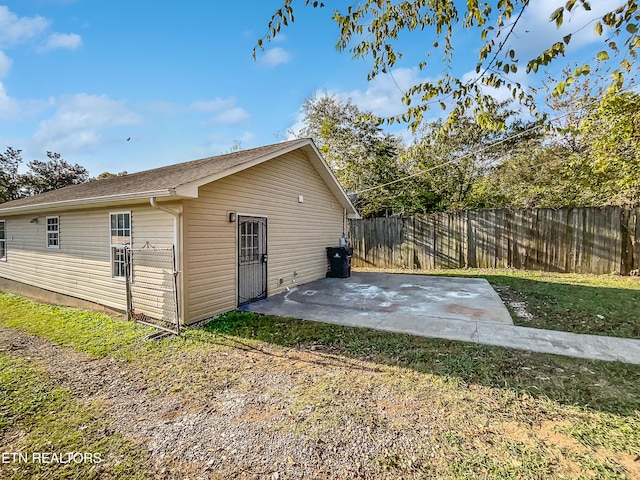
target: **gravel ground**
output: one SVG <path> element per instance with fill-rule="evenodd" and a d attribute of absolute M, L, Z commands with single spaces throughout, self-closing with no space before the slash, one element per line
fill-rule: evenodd
<path fill-rule="evenodd" d="M 424 452 L 429 449 L 429 421 L 416 415 L 406 419 L 410 400 L 389 398 L 390 392 L 376 385 L 353 398 L 332 400 L 332 386 L 321 392 L 317 403 L 312 394 L 306 403 L 295 400 L 307 387 L 314 388 L 320 370 L 341 385 L 339 375 L 346 369 L 356 369 L 359 374 L 372 375 L 380 373 L 356 361 L 352 364 L 325 354 L 295 350 L 282 357 L 269 352 L 241 349 L 234 352 L 211 352 L 207 358 L 199 358 L 197 368 L 215 369 L 222 359 L 225 363 L 225 369 L 242 372 L 241 378 L 228 388 L 213 384 L 199 386 L 197 395 L 183 394 L 165 377 L 148 378 L 131 363 L 110 358 L 93 359 L 67 348 L 57 346 L 48 341 L 10 329 L 0 329 L 0 350 L 37 363 L 49 373 L 54 381 L 66 388 L 77 398 L 87 401 L 99 401 L 116 430 L 147 445 L 157 478 L 397 478 L 397 474 L 391 475 L 384 465 L 398 461 L 394 452 L 413 452 L 407 458 L 402 478 L 412 478 L 426 458 Z M 311 422 L 316 413 L 327 419 L 329 409 L 334 415 L 325 429 L 322 422 Z M 350 413 L 343 414 L 347 405 Z"/>
<path fill-rule="evenodd" d="M 0 328 L 0 351 L 34 362 L 79 400 L 99 404 L 113 429 L 149 449 L 149 472 L 157 479 L 303 479 L 492 478 L 491 472 L 519 472 L 518 478 L 595 478 L 592 470 L 576 465 L 576 456 L 603 461 L 630 476 L 621 478 L 640 478 L 640 461 L 627 453 L 586 448 L 557 429 L 585 415 L 549 402 L 488 387 L 338 355 L 321 348 L 299 349 L 267 344 L 256 347 L 232 338 L 213 336 L 214 341 L 195 345 L 176 343 L 177 347 L 128 361 L 111 358 L 94 359 L 70 349 L 15 330 Z"/>

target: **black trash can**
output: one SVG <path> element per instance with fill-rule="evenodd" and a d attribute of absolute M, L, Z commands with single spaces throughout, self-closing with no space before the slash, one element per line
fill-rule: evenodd
<path fill-rule="evenodd" d="M 350 247 L 327 247 L 327 256 L 329 263 L 329 270 L 327 274 L 328 277 L 341 278 L 346 278 L 350 277 L 350 271 L 351 267 L 350 260 L 354 250 Z"/>

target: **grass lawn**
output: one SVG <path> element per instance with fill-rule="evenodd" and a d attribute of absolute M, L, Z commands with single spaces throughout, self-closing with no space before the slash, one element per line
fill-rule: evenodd
<path fill-rule="evenodd" d="M 30 455 L 27 460 L 0 465 L 0 478 L 23 479 L 50 478 L 117 479 L 123 478 L 138 479 L 145 478 L 144 465 L 148 453 L 110 428 L 99 405 L 87 405 L 73 398 L 69 392 L 48 379 L 44 370 L 27 361 L 0 352 L 0 453 L 21 452 Z M 38 457 L 35 462 L 33 455 L 43 452 L 57 455 L 62 461 L 53 461 L 52 454 L 48 458 Z"/>
<path fill-rule="evenodd" d="M 374 271 L 409 274 L 485 278 L 506 302 L 515 324 L 523 326 L 588 334 L 601 335 L 640 339 L 640 277 L 634 276 L 571 274 L 505 269 L 461 269 L 426 271 L 417 271 L 393 269 L 357 269 L 363 271 Z M 509 301 L 522 303 L 531 316 L 523 319 L 513 306 L 509 305 Z"/>
<path fill-rule="evenodd" d="M 159 417 L 153 439 L 140 446 L 131 414 L 113 419 L 99 402 L 89 402 L 79 393 L 73 394 L 52 376 L 48 365 L 17 350 L 2 352 L 0 363 L 0 451 L 91 449 L 103 452 L 102 476 L 153 477 L 166 470 L 175 478 L 201 475 L 212 478 L 286 478 L 439 478 L 640 479 L 640 366 L 585 360 L 245 313 L 228 313 L 198 330 L 187 329 L 182 336 L 154 342 L 144 340 L 149 330 L 96 313 L 39 304 L 15 295 L 0 294 L 0 327 L 25 331 L 93 361 L 117 362 L 117 370 L 104 375 L 129 374 L 144 385 L 145 399 L 152 406 L 175 401 L 184 407 L 169 421 Z M 593 313 L 612 320 L 632 334 L 639 318 L 623 321 L 624 314 L 599 310 L 593 295 L 632 311 L 620 295 L 638 298 L 638 284 L 618 277 L 569 276 L 477 271 L 497 287 L 513 288 L 535 316 L 544 309 L 559 323 L 578 326 Z M 199 441 L 198 446 L 183 446 L 181 463 L 160 456 L 154 442 L 172 435 L 183 444 L 185 436 Z M 63 477 L 64 469 L 35 468 L 21 478 L 91 478 L 95 471 L 85 465 Z M 212 421 L 210 437 L 191 420 L 197 414 L 200 422 Z M 0 465 L 0 478 L 15 478 L 8 465 Z M 471 276 L 467 270 L 446 273 Z M 149 406 L 148 415 L 152 420 L 155 409 Z M 564 288 L 571 298 L 556 293 Z M 121 424 L 121 432 L 108 426 Z M 182 432 L 168 427 L 182 425 Z"/>

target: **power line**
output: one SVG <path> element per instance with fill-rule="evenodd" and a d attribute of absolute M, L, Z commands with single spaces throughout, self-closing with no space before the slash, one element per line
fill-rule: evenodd
<path fill-rule="evenodd" d="M 357 191 L 355 194 L 360 194 L 381 188 L 413 178 L 443 167 L 455 162 L 485 151 L 493 147 L 524 135 L 542 127 L 540 126 L 536 126 L 508 137 L 474 151 L 469 152 L 461 156 L 429 168 L 421 170 L 417 172 L 399 179 L 394 180 L 380 185 Z"/>
<path fill-rule="evenodd" d="M 423 175 L 429 172 L 443 167 L 458 161 L 483 152 L 498 145 L 502 144 L 532 132 L 543 127 L 542 125 L 536 125 L 517 133 L 475 150 L 468 152 L 463 155 L 429 168 L 425 169 L 419 171 L 401 178 L 379 185 L 354 192 L 356 195 L 386 187 L 387 186 L 402 182 L 415 177 Z M 572 111 L 549 119 L 550 122 L 560 120 L 575 113 L 575 111 Z M 621 93 L 640 85 L 636 83 L 619 90 Z M 587 104 L 588 106 L 597 105 L 600 101 L 595 101 Z"/>

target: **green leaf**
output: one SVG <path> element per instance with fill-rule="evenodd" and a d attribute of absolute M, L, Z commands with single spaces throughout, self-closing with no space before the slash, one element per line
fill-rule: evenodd
<path fill-rule="evenodd" d="M 602 23 L 599 20 L 595 25 L 595 31 L 597 35 L 602 35 L 603 29 Z"/>
<path fill-rule="evenodd" d="M 559 8 L 555 10 L 552 14 L 550 18 L 550 22 L 555 20 L 556 26 L 558 28 L 562 25 L 563 19 L 564 7 L 559 7 Z"/>
<path fill-rule="evenodd" d="M 604 61 L 609 59 L 610 58 L 608 52 L 604 51 L 600 51 L 597 55 L 597 59 L 600 61 Z"/>
<path fill-rule="evenodd" d="M 554 21 L 555 20 L 560 16 L 562 16 L 564 11 L 564 7 L 559 7 L 552 13 L 550 17 L 550 21 Z"/>
<path fill-rule="evenodd" d="M 556 97 L 560 96 L 564 91 L 566 86 L 565 82 L 559 82 L 556 86 L 552 93 L 553 96 Z"/>
<path fill-rule="evenodd" d="M 621 87 L 624 81 L 624 78 L 622 73 L 618 70 L 614 70 L 611 74 L 614 80 L 615 84 L 619 87 Z"/>
<path fill-rule="evenodd" d="M 632 71 L 631 70 L 631 64 L 627 59 L 623 59 L 620 63 L 620 66 L 626 70 L 628 72 Z"/>
<path fill-rule="evenodd" d="M 638 28 L 636 24 L 634 24 L 630 23 L 626 25 L 626 30 L 630 33 L 635 34 L 638 32 Z"/>
<path fill-rule="evenodd" d="M 570 42 L 572 36 L 573 35 L 569 34 L 563 37 L 563 39 L 564 43 L 567 44 Z"/>
<path fill-rule="evenodd" d="M 592 67 L 588 64 L 582 65 L 584 66 L 579 67 L 574 70 L 574 76 L 586 75 L 590 74 L 591 68 Z"/>

